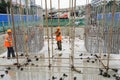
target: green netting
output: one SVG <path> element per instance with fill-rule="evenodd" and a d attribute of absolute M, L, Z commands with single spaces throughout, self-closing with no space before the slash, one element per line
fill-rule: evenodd
<path fill-rule="evenodd" d="M 69 19 L 60 19 L 60 26 L 66 26 L 73 25 L 78 26 L 85 25 L 85 20 L 83 19 L 76 19 L 75 22 L 72 22 L 72 19 L 69 24 Z M 5 31 L 9 28 L 12 27 L 12 24 L 9 24 L 4 22 L 4 26 L 2 22 L 1 21 L 0 26 L 0 32 L 4 32 Z M 31 26 L 35 25 L 42 24 L 42 21 L 35 21 L 31 22 L 27 22 L 29 23 L 23 22 L 24 24 L 24 26 Z M 48 26 L 54 26 L 58 26 L 58 19 L 52 19 L 52 25 L 51 24 L 51 19 L 48 19 Z M 19 22 L 17 22 L 15 23 L 15 27 L 22 25 L 21 24 L 20 20 Z M 46 26 L 46 23 L 44 18 L 44 26 Z"/>
<path fill-rule="evenodd" d="M 83 19 L 76 19 L 74 23 L 72 23 L 72 19 L 69 24 L 69 19 L 60 19 L 60 26 L 67 26 L 75 24 L 73 25 L 78 26 L 85 25 L 85 20 Z M 51 19 L 48 19 L 48 26 L 54 26 L 58 26 L 58 19 L 52 19 L 52 25 L 51 24 Z M 44 26 L 46 26 L 46 23 L 44 19 Z"/>

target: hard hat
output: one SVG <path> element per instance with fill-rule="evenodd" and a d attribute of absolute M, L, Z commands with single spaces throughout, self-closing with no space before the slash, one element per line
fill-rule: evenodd
<path fill-rule="evenodd" d="M 60 27 L 58 25 L 57 30 L 60 30 Z"/>
<path fill-rule="evenodd" d="M 11 33 L 13 31 L 10 29 L 8 29 L 7 32 Z"/>

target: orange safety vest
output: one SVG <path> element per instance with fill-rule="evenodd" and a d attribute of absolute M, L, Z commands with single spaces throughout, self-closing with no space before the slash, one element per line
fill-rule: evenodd
<path fill-rule="evenodd" d="M 56 31 L 58 32 L 55 32 L 56 36 L 56 41 L 61 41 L 62 40 L 62 36 L 60 31 Z M 60 34 L 58 37 L 59 32 Z"/>
<path fill-rule="evenodd" d="M 12 34 L 11 36 L 7 34 L 5 37 L 4 46 L 7 47 L 12 47 L 13 46 L 12 41 Z"/>

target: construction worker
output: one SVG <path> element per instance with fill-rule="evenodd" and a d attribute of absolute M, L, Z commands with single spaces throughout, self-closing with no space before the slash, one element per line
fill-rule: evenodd
<path fill-rule="evenodd" d="M 55 32 L 56 36 L 57 46 L 58 46 L 58 50 L 62 50 L 62 37 L 59 25 L 57 28 L 57 31 Z"/>
<path fill-rule="evenodd" d="M 12 57 L 15 58 L 15 52 L 14 54 L 13 44 L 12 35 L 12 31 L 13 30 L 9 29 L 8 28 L 7 33 L 5 37 L 4 45 L 7 49 L 8 50 L 7 55 L 7 57 L 9 60 L 12 53 Z"/>

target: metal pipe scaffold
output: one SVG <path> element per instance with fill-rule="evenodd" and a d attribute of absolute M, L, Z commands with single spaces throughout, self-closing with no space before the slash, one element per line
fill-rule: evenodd
<path fill-rule="evenodd" d="M 51 18 L 51 41 L 52 47 L 51 45 L 52 49 L 52 56 L 53 58 L 54 54 L 53 50 L 54 52 L 53 47 L 53 32 L 52 19 L 52 0 L 50 0 L 50 10 L 51 16 L 50 14 Z"/>
<path fill-rule="evenodd" d="M 46 17 L 45 15 L 46 19 L 46 23 L 47 31 L 47 36 L 48 48 L 48 53 L 49 61 L 48 59 L 49 62 L 49 66 L 48 64 L 49 70 L 51 68 L 50 57 L 50 47 L 49 38 L 49 34 L 48 21 L 48 13 L 47 4 L 47 0 L 45 0 L 45 5 Z"/>
<path fill-rule="evenodd" d="M 10 0 L 10 6 L 11 10 L 12 22 L 13 34 L 14 41 L 15 47 L 16 57 L 17 61 L 17 65 L 19 65 L 18 53 L 16 41 L 16 34 L 14 21 L 14 13 L 12 4 L 12 0 Z"/>

